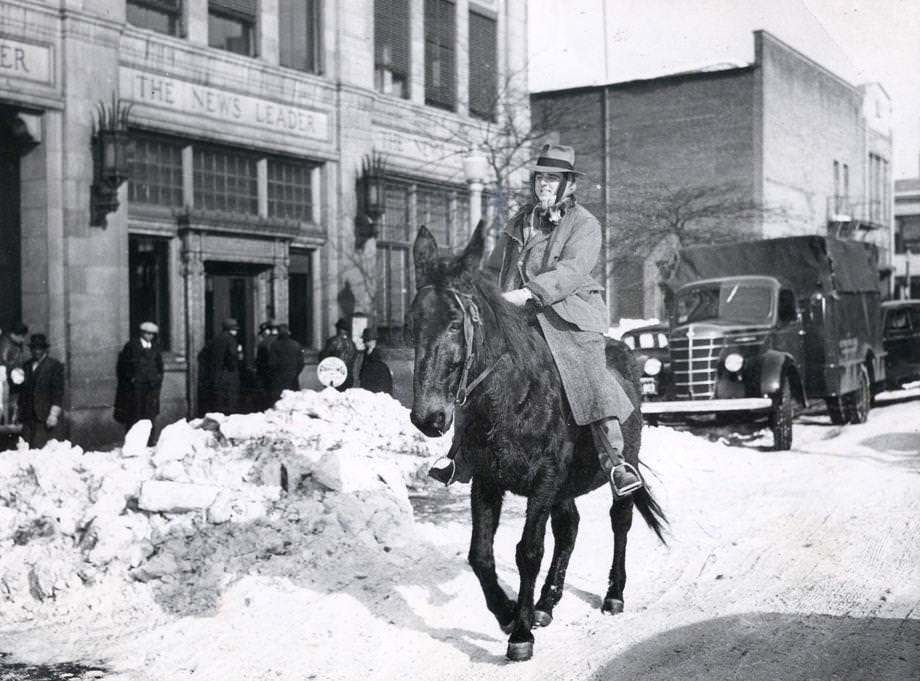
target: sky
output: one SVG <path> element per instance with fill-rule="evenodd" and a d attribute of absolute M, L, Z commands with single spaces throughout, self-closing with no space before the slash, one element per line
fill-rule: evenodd
<path fill-rule="evenodd" d="M 920 0 L 690 0 L 528 0 L 530 88 L 534 91 L 634 80 L 721 64 L 745 64 L 753 62 L 753 30 L 763 28 L 854 85 L 879 81 L 891 99 L 894 140 L 893 174 L 896 179 L 920 176 Z"/>

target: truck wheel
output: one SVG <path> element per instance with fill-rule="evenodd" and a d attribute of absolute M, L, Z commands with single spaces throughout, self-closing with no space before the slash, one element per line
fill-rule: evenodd
<path fill-rule="evenodd" d="M 846 423 L 847 419 L 841 404 L 841 399 L 837 397 L 831 397 L 825 399 L 827 409 L 830 420 L 833 425 L 842 425 Z"/>
<path fill-rule="evenodd" d="M 868 373 L 865 366 L 860 366 L 857 389 L 853 392 L 845 395 L 845 411 L 848 422 L 854 424 L 861 424 L 867 421 L 871 403 L 871 394 Z"/>
<path fill-rule="evenodd" d="M 780 389 L 774 397 L 774 405 L 770 417 L 770 425 L 774 438 L 774 449 L 780 451 L 791 450 L 792 442 L 793 402 L 788 377 L 783 376 Z"/>

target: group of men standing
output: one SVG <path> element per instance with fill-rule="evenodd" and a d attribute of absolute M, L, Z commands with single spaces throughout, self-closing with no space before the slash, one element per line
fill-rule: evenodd
<path fill-rule="evenodd" d="M 45 334 L 36 333 L 29 337 L 27 355 L 25 339 L 30 330 L 24 323 L 16 322 L 7 333 L 0 334 L 0 365 L 5 380 L 2 388 L 4 407 L 3 422 L 21 424 L 21 437 L 34 449 L 42 448 L 50 439 L 57 437 L 62 416 L 64 397 L 64 373 L 63 364 L 49 355 L 50 345 Z"/>
<path fill-rule="evenodd" d="M 328 357 L 337 357 L 343 361 L 347 370 L 346 380 L 336 388 L 341 392 L 349 388 L 359 387 L 372 392 L 384 392 L 393 396 L 393 382 L 392 375 L 377 346 L 377 332 L 369 327 L 362 330 L 361 338 L 365 349 L 359 351 L 352 337 L 351 325 L 344 317 L 336 322 L 336 334 L 327 339 L 319 356 L 320 361 Z"/>

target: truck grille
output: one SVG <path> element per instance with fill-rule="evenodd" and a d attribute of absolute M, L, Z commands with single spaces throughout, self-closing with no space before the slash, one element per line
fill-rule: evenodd
<path fill-rule="evenodd" d="M 679 336 L 672 338 L 670 348 L 671 364 L 677 396 L 681 399 L 710 399 L 714 397 L 719 357 L 724 344 L 724 338 L 708 338 Z"/>

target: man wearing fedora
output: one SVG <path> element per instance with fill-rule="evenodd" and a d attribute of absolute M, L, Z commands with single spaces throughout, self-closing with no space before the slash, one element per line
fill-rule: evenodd
<path fill-rule="evenodd" d="M 606 332 L 609 327 L 607 305 L 603 298 L 603 287 L 591 276 L 602 251 L 602 233 L 598 220 L 575 200 L 576 176 L 584 174 L 574 168 L 575 155 L 572 147 L 546 143 L 531 170 L 530 185 L 533 200 L 516 214 L 507 225 L 485 268 L 495 276 L 505 301 L 529 310 L 537 327 L 546 340 L 559 372 L 574 420 L 580 425 L 590 425 L 602 468 L 607 474 L 615 495 L 621 497 L 632 493 L 643 485 L 637 469 L 625 462 L 620 424 L 635 409 L 622 386 L 606 369 Z M 442 482 L 469 479 L 470 473 L 463 460 L 461 427 L 455 425 L 456 436 L 449 455 L 437 460 L 428 474 Z"/>
<path fill-rule="evenodd" d="M 118 357 L 116 368 L 118 382 L 115 401 L 114 418 L 128 430 L 139 420 L 148 419 L 155 426 L 160 404 L 159 399 L 164 373 L 162 354 L 157 338 L 159 330 L 155 322 L 145 321 L 138 326 L 138 334 L 126 343 Z M 151 429 L 151 442 L 155 432 Z"/>
<path fill-rule="evenodd" d="M 20 398 L 20 415 L 22 422 L 22 436 L 32 449 L 41 449 L 51 438 L 56 438 L 61 434 L 59 424 L 62 412 L 64 392 L 64 373 L 62 363 L 48 355 L 50 345 L 45 334 L 32 334 L 29 343 L 31 359 L 24 364 L 25 378 Z"/>
<path fill-rule="evenodd" d="M 211 406 L 214 410 L 226 414 L 237 413 L 240 389 L 240 349 L 238 337 L 239 324 L 235 318 L 228 317 L 222 321 L 222 332 L 213 338 L 207 349 L 205 360 L 207 364 L 206 373 L 209 379 L 209 385 L 213 402 Z"/>

